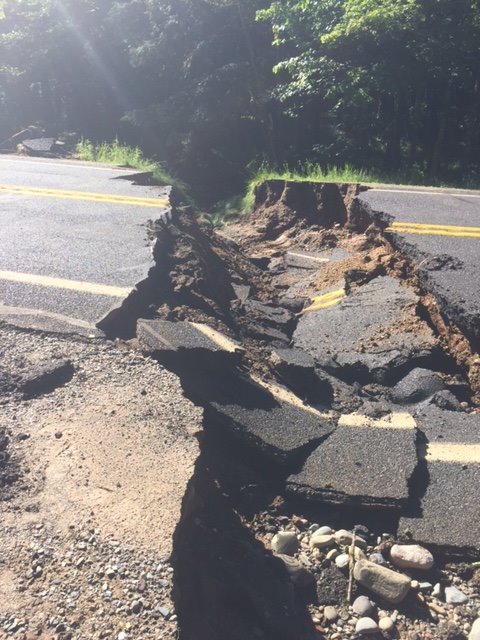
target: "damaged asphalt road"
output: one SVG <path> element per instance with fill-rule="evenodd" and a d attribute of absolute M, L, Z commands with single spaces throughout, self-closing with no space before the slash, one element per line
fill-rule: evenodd
<path fill-rule="evenodd" d="M 76 259 L 54 266 L 54 278 L 119 288 L 114 314 L 100 295 L 42 284 L 13 281 L 12 273 L 38 274 L 56 261 L 53 252 L 36 248 L 38 259 L 19 264 L 7 249 L 0 284 L 6 319 L 15 305 L 36 309 L 51 322 L 74 324 L 80 332 L 96 322 L 108 338 L 121 338 L 119 345 L 138 351 L 180 381 L 188 406 L 203 409 L 199 454 L 183 500 L 182 515 L 172 536 L 178 616 L 187 640 L 226 637 L 228 628 L 239 628 L 238 638 L 249 638 L 260 627 L 259 637 L 295 638 L 288 591 L 261 540 L 251 535 L 257 523 L 278 531 L 286 512 L 312 514 L 313 522 L 328 517 L 340 528 L 368 520 L 372 537 L 388 532 L 394 540 L 422 543 L 441 556 L 480 559 L 477 525 L 480 515 L 477 487 L 480 479 L 480 362 L 475 334 L 479 314 L 473 296 L 462 299 L 462 314 L 453 296 L 452 273 L 467 275 L 474 264 L 468 248 L 462 260 L 454 254 L 464 237 L 412 233 L 405 209 L 393 220 L 403 196 L 392 196 L 391 208 L 379 204 L 390 195 L 354 185 L 300 184 L 272 180 L 258 187 L 254 212 L 217 232 L 187 207 L 160 205 L 148 188 L 107 178 L 103 194 L 116 202 L 94 204 L 121 212 L 120 217 L 99 217 L 92 231 L 107 236 L 108 265 L 93 265 L 94 244 L 87 250 L 84 271 L 75 271 L 89 242 L 64 205 L 46 247 L 53 247 L 62 232 L 72 236 Z M 316 589 L 319 602 L 331 604 L 348 582 L 330 557 Z M 0 377 L 9 394 L 13 385 L 22 399 L 24 376 Z M 27 195 L 0 191 L 8 206 L 5 215 L 13 219 L 12 203 Z M 438 256 L 438 239 L 455 244 Z M 126 290 L 141 279 L 136 295 L 125 298 Z M 37 203 L 31 208 L 26 200 L 26 212 L 34 220 Z M 151 217 L 146 207 L 149 200 L 157 201 Z M 148 217 L 157 221 L 149 227 L 150 241 L 146 243 Z M 9 233 L 2 229 L 4 246 L 9 247 Z M 127 235 L 137 248 L 121 243 Z M 39 238 L 41 215 L 33 233 Z M 99 197 L 101 188 L 87 187 Z M 206 608 L 215 609 L 207 621 Z M 121 261 L 132 268 L 121 271 Z"/>
<path fill-rule="evenodd" d="M 433 293 L 441 306 L 443 312 L 477 347 L 480 343 L 480 267 L 479 263 L 480 217 L 480 198 L 479 193 L 455 191 L 414 191 L 373 189 L 361 195 L 361 199 L 374 209 L 389 215 L 392 221 L 388 235 L 394 247 L 399 249 L 414 262 L 419 277 L 429 291 Z"/>
<path fill-rule="evenodd" d="M 180 376 L 186 395 L 205 410 L 205 426 L 222 439 L 233 440 L 267 465 L 290 493 L 317 502 L 390 510 L 397 519 L 416 512 L 435 521 L 432 527 L 419 525 L 423 541 L 447 548 L 461 544 L 437 533 L 445 516 L 418 502 L 428 498 L 428 484 L 420 490 L 415 485 L 419 467 L 429 465 L 429 430 L 418 424 L 417 415 L 427 406 L 446 415 L 454 432 L 457 416 L 469 416 L 473 434 L 479 419 L 475 402 L 480 386 L 475 344 L 462 332 L 462 353 L 458 349 L 460 324 L 438 324 L 446 302 L 431 279 L 422 278 L 422 269 L 389 216 L 396 210 L 402 225 L 412 220 L 414 203 L 421 202 L 420 219 L 435 198 L 441 203 L 434 223 L 445 223 L 450 200 L 480 216 L 480 198 L 383 192 L 346 185 L 267 182 L 257 188 L 255 212 L 219 233 L 202 226 L 189 209 L 177 209 L 170 220 L 170 204 L 149 187 L 132 185 L 126 171 L 78 164 L 3 158 L 0 164 L 2 209 L 2 314 L 10 314 L 12 306 L 41 310 L 50 323 L 66 319 L 99 325 L 110 337 L 133 338 L 137 317 L 136 345 Z M 61 286 L 71 281 L 119 289 L 117 299 Z M 454 250 L 466 238 L 408 234 L 408 243 L 451 242 Z M 56 278 L 60 283 L 14 281 L 17 273 Z M 463 549 L 476 553 L 476 534 L 465 527 Z M 148 213 L 155 217 L 153 252 L 146 238 Z M 437 269 L 432 277 L 458 277 L 460 269 Z M 141 279 L 140 291 L 123 304 L 127 289 Z M 373 209 L 389 200 L 384 212 Z M 475 447 L 470 462 L 479 464 Z M 465 447 L 475 438 L 465 435 Z M 118 311 L 108 313 L 113 302 Z"/>
<path fill-rule="evenodd" d="M 155 188 L 133 184 L 136 170 L 112 168 L 61 160 L 50 161 L 2 155 L 0 162 L 0 313 L 19 325 L 96 334 L 95 324 L 121 304 L 137 284 L 145 280 L 153 262 L 147 227 L 148 220 L 162 218 L 168 211 L 168 188 Z"/>
<path fill-rule="evenodd" d="M 420 281 L 411 276 L 410 260 L 390 243 L 385 221 L 362 203 L 354 186 L 339 189 L 336 197 L 321 185 L 308 186 L 283 183 L 271 182 L 258 189 L 256 209 L 249 217 L 217 234 L 200 227 L 188 211 L 177 211 L 171 224 L 159 230 L 157 242 L 157 319 L 138 322 L 137 338 L 142 348 L 180 376 L 186 395 L 205 408 L 205 429 L 218 438 L 235 441 L 239 447 L 283 482 L 285 493 L 311 502 L 378 509 L 418 539 L 439 549 L 479 555 L 477 532 L 467 524 L 480 515 L 476 497 L 463 515 L 460 508 L 454 514 L 463 539 L 450 533 L 450 514 L 441 508 L 438 493 L 442 475 L 451 484 L 451 465 L 459 464 L 446 446 L 442 451 L 443 467 L 438 467 L 431 433 L 421 420 L 422 411 L 434 410 L 446 416 L 447 432 L 468 416 L 471 431 L 462 442 L 471 455 L 468 463 L 475 471 L 480 462 L 474 436 L 480 421 L 468 368 L 455 350 L 455 327 L 435 326 L 437 309 Z M 473 479 L 470 474 L 454 476 L 466 492 L 471 492 Z M 215 328 L 215 346 L 206 347 L 203 326 Z M 309 203 L 304 217 L 296 198 Z M 434 480 L 429 494 L 430 467 Z"/>

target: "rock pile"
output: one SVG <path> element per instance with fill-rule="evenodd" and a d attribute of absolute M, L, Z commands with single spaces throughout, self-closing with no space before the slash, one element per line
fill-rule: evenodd
<path fill-rule="evenodd" d="M 475 640 L 480 637 L 480 621 L 477 617 L 480 604 L 480 572 L 475 573 L 473 565 L 442 565 L 442 559 L 436 560 L 429 550 L 419 545 L 396 540 L 389 534 L 375 536 L 364 526 L 358 526 L 352 530 L 335 529 L 297 517 L 288 518 L 282 517 L 280 530 L 273 534 L 260 535 L 266 545 L 285 566 L 295 589 L 309 594 L 311 620 L 319 637 L 337 640 L 369 636 L 389 638 L 428 639 L 464 639 Z"/>

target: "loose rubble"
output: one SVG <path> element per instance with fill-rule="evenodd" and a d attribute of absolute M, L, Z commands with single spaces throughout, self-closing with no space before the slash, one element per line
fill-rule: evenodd
<path fill-rule="evenodd" d="M 2 563 L 8 567 L 8 572 L 2 569 L 2 580 L 12 580 L 12 586 L 17 595 L 13 601 L 2 603 L 0 610 L 0 637 L 32 639 L 36 637 L 57 638 L 64 640 L 80 638 L 116 638 L 123 634 L 126 640 L 135 637 L 156 638 L 176 638 L 178 632 L 174 605 L 172 601 L 173 567 L 155 553 L 140 550 L 133 539 L 127 546 L 112 538 L 103 539 L 97 528 L 71 529 L 67 535 L 62 535 L 49 524 L 42 523 L 25 530 L 23 539 L 15 530 L 16 544 L 14 548 L 9 546 L 2 551 Z"/>
<path fill-rule="evenodd" d="M 339 565 L 347 580 L 352 566 L 352 542 L 360 540 L 366 555 L 353 561 L 353 598 L 348 602 L 348 590 L 333 604 L 325 604 L 320 597 L 308 606 L 313 623 L 321 631 L 317 638 L 333 639 L 366 636 L 381 633 L 382 637 L 415 638 L 428 640 L 451 638 L 454 630 L 458 639 L 477 639 L 480 627 L 476 617 L 480 602 L 480 569 L 472 569 L 464 574 L 469 578 L 461 578 L 453 565 L 444 566 L 444 559 L 435 559 L 429 551 L 421 546 L 395 542 L 394 538 L 388 534 L 377 536 L 369 532 L 366 540 L 356 534 L 356 529 L 350 531 L 343 529 L 335 531 L 330 527 L 311 524 L 302 517 L 295 516 L 282 519 L 282 529 L 274 535 L 262 533 L 262 526 L 257 525 L 257 535 L 274 554 L 278 539 L 293 541 L 293 535 L 297 538 L 299 549 L 293 559 L 288 555 L 288 561 L 298 571 L 303 562 L 304 571 L 309 571 L 310 579 L 299 583 L 294 574 L 293 581 L 295 588 L 301 590 L 309 587 L 312 579 L 320 582 L 323 571 L 333 563 L 339 566 L 338 559 L 345 556 L 346 562 Z M 433 584 L 439 578 L 443 589 L 434 589 Z M 382 556 L 384 566 L 379 565 L 376 556 Z M 335 557 L 332 547 L 343 554 Z M 398 569 L 399 558 L 403 567 Z M 430 582 L 425 581 L 426 576 L 431 578 Z M 366 528 L 362 527 L 362 535 Z"/>

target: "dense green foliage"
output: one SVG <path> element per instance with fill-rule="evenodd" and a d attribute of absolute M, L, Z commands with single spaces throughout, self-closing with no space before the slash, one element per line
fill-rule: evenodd
<path fill-rule="evenodd" d="M 360 153 L 364 164 L 390 170 L 396 170 L 407 166 L 421 175 L 428 174 L 433 177 L 450 175 L 459 179 L 478 171 L 480 144 L 479 118 L 480 98 L 480 4 L 470 0 L 284 0 L 275 2 L 260 16 L 273 22 L 276 43 L 288 53 L 276 66 L 281 82 L 277 88 L 278 97 L 302 122 L 304 135 L 319 141 L 318 150 L 323 161 L 326 150 L 331 158 L 357 162 Z M 313 112 L 321 114 L 320 118 L 310 117 Z"/>
<path fill-rule="evenodd" d="M 196 197 L 205 202 L 221 199 L 240 191 L 249 174 L 265 162 L 271 167 L 295 166 L 300 162 L 318 163 L 321 167 L 349 165 L 382 175 L 395 173 L 417 181 L 474 183 L 480 167 L 480 7 L 476 0 L 182 0 L 0 0 L 0 64 L 0 141 L 28 125 L 39 124 L 52 134 L 71 132 L 98 142 L 117 138 L 166 164 L 172 172 L 190 184 Z"/>

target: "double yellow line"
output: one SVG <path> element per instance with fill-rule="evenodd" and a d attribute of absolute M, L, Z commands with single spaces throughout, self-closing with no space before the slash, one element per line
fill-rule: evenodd
<path fill-rule="evenodd" d="M 344 298 L 346 294 L 344 289 L 338 289 L 338 290 L 325 294 L 311 298 L 311 305 L 305 308 L 302 313 L 312 312 L 333 307 L 339 304 Z"/>
<path fill-rule="evenodd" d="M 398 233 L 425 235 L 432 235 L 454 237 L 480 238 L 480 227 L 457 226 L 449 225 L 441 225 L 414 223 L 401 222 L 394 222 L 386 231 Z"/>
<path fill-rule="evenodd" d="M 130 206 L 154 208 L 165 208 L 168 204 L 167 199 L 146 198 L 123 196 L 118 195 L 77 191 L 72 191 L 56 189 L 38 188 L 35 187 L 0 184 L 0 194 L 4 193 L 22 195 L 51 198 L 92 202 L 100 203 L 119 204 L 125 206 Z"/>

